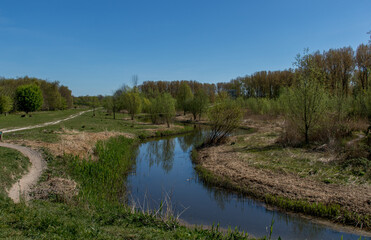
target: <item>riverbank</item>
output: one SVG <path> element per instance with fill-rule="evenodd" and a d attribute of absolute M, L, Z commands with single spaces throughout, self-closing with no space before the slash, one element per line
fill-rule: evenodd
<path fill-rule="evenodd" d="M 265 119 L 246 119 L 243 125 L 253 127 L 258 130 L 248 135 L 232 137 L 229 143 L 219 146 L 200 149 L 194 152 L 193 157 L 196 164 L 196 169 L 200 176 L 205 182 L 251 196 L 268 204 L 287 211 L 297 212 L 312 216 L 328 219 L 334 222 L 349 225 L 369 231 L 371 230 L 370 220 L 371 208 L 371 187 L 368 179 L 351 173 L 349 169 L 343 169 L 337 164 L 333 153 L 313 151 L 308 149 L 283 148 L 276 143 L 282 128 L 282 122 L 278 119 L 273 120 Z"/>

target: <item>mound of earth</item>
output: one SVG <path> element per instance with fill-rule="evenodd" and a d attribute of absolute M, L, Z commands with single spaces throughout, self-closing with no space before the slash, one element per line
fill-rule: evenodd
<path fill-rule="evenodd" d="M 78 194 L 78 191 L 76 182 L 72 180 L 63 178 L 51 178 L 51 179 L 47 181 L 42 183 L 33 190 L 31 194 L 33 199 L 52 200 L 61 201 L 66 202 L 71 200 L 74 196 Z"/>

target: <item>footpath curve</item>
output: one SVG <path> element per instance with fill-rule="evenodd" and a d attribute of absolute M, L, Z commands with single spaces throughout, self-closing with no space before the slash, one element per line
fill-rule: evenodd
<path fill-rule="evenodd" d="M 46 162 L 45 161 L 40 153 L 30 148 L 9 143 L 0 142 L 0 146 L 3 147 L 14 149 L 20 152 L 30 160 L 31 165 L 28 172 L 10 188 L 8 192 L 8 196 L 16 203 L 19 203 L 23 197 L 25 201 L 29 200 L 29 194 L 32 188 L 37 182 L 46 166 Z M 26 127 L 10 129 L 6 129 L 2 130 L 3 133 L 7 133 L 25 130 L 44 127 L 57 124 L 63 121 L 66 121 L 74 118 L 92 110 L 87 110 L 70 116 L 64 119 L 54 121 Z"/>
<path fill-rule="evenodd" d="M 36 151 L 29 148 L 13 144 L 5 143 L 0 142 L 0 146 L 3 147 L 14 149 L 20 152 L 30 160 L 31 164 L 28 172 L 19 180 L 14 184 L 12 186 L 8 192 L 8 196 L 16 203 L 20 202 L 21 198 L 24 198 L 25 201 L 29 200 L 29 194 L 31 189 L 37 182 L 43 171 L 46 167 L 46 163 L 40 153 Z"/>

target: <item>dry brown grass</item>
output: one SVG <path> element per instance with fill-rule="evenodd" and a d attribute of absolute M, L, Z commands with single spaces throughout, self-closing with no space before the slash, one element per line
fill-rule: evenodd
<path fill-rule="evenodd" d="M 59 132 L 60 136 L 60 141 L 53 143 L 44 142 L 40 141 L 24 140 L 18 140 L 14 142 L 18 144 L 23 144 L 35 148 L 39 148 L 44 147 L 50 150 L 53 155 L 58 156 L 66 154 L 70 154 L 82 158 L 86 158 L 90 157 L 94 158 L 94 148 L 97 141 L 101 140 L 105 140 L 112 137 L 117 136 L 124 136 L 129 138 L 133 138 L 135 136 L 132 134 L 119 132 L 109 131 L 100 132 L 96 133 L 92 132 L 82 132 L 75 130 L 63 129 Z"/>

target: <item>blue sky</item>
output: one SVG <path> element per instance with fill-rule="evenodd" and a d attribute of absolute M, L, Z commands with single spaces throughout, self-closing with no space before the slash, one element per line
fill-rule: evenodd
<path fill-rule="evenodd" d="M 307 47 L 312 51 L 351 46 L 355 49 L 359 44 L 368 42 L 369 36 L 367 32 L 371 30 L 371 0 L 346 1 L 338 0 L 305 1 L 209 0 L 133 0 L 129 1 L 59 0 L 24 0 L 0 0 L 0 77 L 32 76 L 53 81 L 59 81 L 70 88 L 75 96 L 82 95 L 111 94 L 113 90 L 124 84 L 131 84 L 131 75 L 138 75 L 140 83 L 146 80 L 196 80 L 202 82 L 225 82 L 237 77 L 263 70 L 281 70 L 292 67 L 295 56 Z"/>

